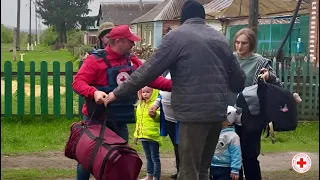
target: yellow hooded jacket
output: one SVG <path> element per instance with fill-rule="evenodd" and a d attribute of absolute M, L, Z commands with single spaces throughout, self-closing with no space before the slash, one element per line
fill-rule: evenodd
<path fill-rule="evenodd" d="M 136 126 L 134 134 L 134 137 L 140 139 L 146 139 L 158 142 L 160 145 L 161 143 L 160 130 L 160 112 L 159 108 L 156 112 L 156 117 L 154 118 L 150 117 L 148 113 L 149 108 L 151 107 L 158 96 L 159 92 L 158 90 L 154 89 L 153 90 L 152 95 L 149 101 L 148 102 L 142 101 L 138 103 L 136 111 Z"/>

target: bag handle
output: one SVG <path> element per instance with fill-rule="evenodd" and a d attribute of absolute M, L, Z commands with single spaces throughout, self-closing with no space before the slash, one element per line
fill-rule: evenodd
<path fill-rule="evenodd" d="M 105 128 L 107 121 L 107 117 L 106 115 L 102 125 L 100 129 L 100 131 L 99 135 L 96 140 L 96 144 L 93 150 L 89 161 L 89 165 L 88 168 L 90 173 L 94 172 L 93 171 L 93 162 L 98 151 L 100 147 L 103 143 L 104 134 Z M 107 113 L 107 106 L 105 109 L 105 116 Z M 92 119 L 92 115 L 91 114 L 91 116 L 88 122 Z M 93 114 L 94 114 L 95 110 L 95 108 L 93 112 L 92 114 Z"/>
<path fill-rule="evenodd" d="M 104 116 L 105 114 L 104 118 L 103 123 L 100 130 L 99 138 L 102 140 L 104 136 L 105 129 L 107 122 L 108 118 L 107 113 L 107 107 L 105 107 L 105 111 Z"/>
<path fill-rule="evenodd" d="M 106 108 L 105 106 L 104 117 L 103 123 L 100 130 L 99 138 L 102 138 L 103 139 L 105 127 L 107 123 L 108 119 L 107 112 L 107 106 Z M 89 125 L 92 120 L 95 113 L 96 107 L 95 107 L 89 119 L 86 124 Z"/>

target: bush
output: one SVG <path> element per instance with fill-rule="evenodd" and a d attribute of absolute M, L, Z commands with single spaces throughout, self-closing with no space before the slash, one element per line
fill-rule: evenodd
<path fill-rule="evenodd" d="M 28 42 L 28 33 L 26 32 L 20 32 L 20 44 L 22 44 L 22 47 L 26 47 L 26 45 Z"/>
<path fill-rule="evenodd" d="M 72 30 L 67 32 L 67 44 L 66 46 L 69 50 L 82 44 L 83 44 L 83 32 L 78 30 Z"/>
<path fill-rule="evenodd" d="M 42 44 L 50 46 L 55 44 L 57 37 L 56 31 L 55 33 L 53 26 L 49 27 L 42 32 L 40 36 L 40 39 Z"/>
<path fill-rule="evenodd" d="M 74 47 L 72 49 L 72 53 L 75 58 L 79 60 L 83 60 L 86 56 L 87 53 L 93 49 L 93 47 L 84 45 L 80 46 Z"/>
<path fill-rule="evenodd" d="M 1 25 L 1 43 L 13 43 L 13 37 L 14 35 L 13 30 L 7 27 L 2 24 Z"/>

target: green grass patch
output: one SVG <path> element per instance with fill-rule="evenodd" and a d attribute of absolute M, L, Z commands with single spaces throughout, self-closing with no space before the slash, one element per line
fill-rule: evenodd
<path fill-rule="evenodd" d="M 61 169 L 47 168 L 49 169 L 44 169 L 40 170 L 36 169 L 1 169 L 1 179 L 6 180 L 52 180 L 60 178 L 67 178 L 74 179 L 76 175 L 75 170 L 73 169 Z M 282 179 L 299 180 L 303 179 L 304 180 L 314 180 L 319 179 L 319 171 L 310 171 L 306 173 L 302 174 L 300 174 L 294 171 L 270 171 L 268 172 L 262 172 L 262 178 L 265 180 L 277 180 Z M 166 180 L 171 180 L 170 175 L 166 174 L 162 174 L 162 175 L 161 179 Z M 142 170 L 139 177 L 141 178 L 145 176 L 146 172 Z"/>
<path fill-rule="evenodd" d="M 33 123 L 30 119 L 28 123 L 19 122 L 18 120 L 12 119 L 9 123 L 9 119 L 5 120 L 3 119 L 1 123 L 1 154 L 6 154 L 11 155 L 23 153 L 38 152 L 48 151 L 63 150 L 69 134 L 69 127 L 72 122 L 77 120 L 56 119 L 41 122 L 35 118 Z"/>
<path fill-rule="evenodd" d="M 261 149 L 262 153 L 273 152 L 297 151 L 308 152 L 319 152 L 319 122 L 300 122 L 297 129 L 295 131 L 285 132 L 276 132 L 276 143 L 274 144 L 273 145 L 270 138 L 265 138 L 265 135 L 262 136 L 262 147 Z"/>
<path fill-rule="evenodd" d="M 74 71 L 78 71 L 78 61 L 74 58 L 70 52 L 65 49 L 60 50 L 56 51 L 51 50 L 50 47 L 41 45 L 36 46 L 34 51 L 30 51 L 22 52 L 24 51 L 17 52 L 17 60 L 13 62 L 13 54 L 7 46 L 2 44 L 2 48 L 1 53 L 1 72 L 5 71 L 4 70 L 4 64 L 7 60 L 12 62 L 12 71 L 15 72 L 17 71 L 17 64 L 20 60 L 20 53 L 24 53 L 25 71 L 25 72 L 29 72 L 30 70 L 30 62 L 34 60 L 35 64 L 36 72 L 40 72 L 41 67 L 40 64 L 42 61 L 46 61 L 48 65 L 48 72 L 52 72 L 53 70 L 53 62 L 57 60 L 60 64 L 60 71 L 63 72 L 65 71 L 65 63 L 69 61 L 75 62 L 74 63 L 73 67 Z"/>
<path fill-rule="evenodd" d="M 1 120 L 1 155 L 15 155 L 35 152 L 54 151 L 63 151 L 70 132 L 69 128 L 71 123 L 76 121 L 80 121 L 80 118 L 75 118 L 71 120 L 50 118 L 45 120 L 40 118 L 33 118 L 29 117 L 24 119 L 24 121 L 19 120 L 14 118 Z M 170 141 L 169 137 L 163 138 L 163 143 L 160 148 L 162 153 L 173 153 L 173 148 Z M 134 124 L 130 124 L 129 126 L 130 142 L 133 142 L 133 134 L 135 126 Z M 132 144 L 133 148 L 135 148 L 139 153 L 143 153 L 141 144 Z"/>
<path fill-rule="evenodd" d="M 75 170 L 73 169 L 60 169 L 51 168 L 42 170 L 36 169 L 1 169 L 1 179 L 12 180 L 44 180 L 44 179 L 48 180 L 52 180 L 60 178 L 74 178 L 75 176 Z"/>
<path fill-rule="evenodd" d="M 1 118 L 1 154 L 9 155 L 48 151 L 60 151 L 64 150 L 65 144 L 68 138 L 70 132 L 69 127 L 72 122 L 79 121 L 81 118 L 75 118 L 71 120 L 67 120 L 63 118 L 59 119 L 52 118 L 46 119 L 27 117 L 22 121 L 14 118 L 8 119 Z M 318 152 L 319 150 L 318 122 L 309 122 L 307 123 L 300 123 L 299 126 L 295 132 L 277 133 L 277 138 L 285 140 L 282 142 L 278 142 L 272 145 L 270 139 L 262 138 L 262 153 L 270 152 L 293 151 L 314 152 Z M 160 148 L 160 153 L 173 155 L 173 149 L 169 137 L 164 137 L 162 146 Z M 130 141 L 128 142 L 132 143 L 133 136 L 135 125 L 130 123 L 129 127 Z M 139 153 L 143 153 L 141 144 L 136 145 L 132 144 L 132 145 Z"/>

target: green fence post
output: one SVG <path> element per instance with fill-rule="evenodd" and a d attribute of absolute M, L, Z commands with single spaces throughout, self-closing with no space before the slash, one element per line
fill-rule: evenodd
<path fill-rule="evenodd" d="M 315 84 L 315 99 L 314 97 L 315 101 L 314 111 L 315 119 L 317 119 L 318 121 L 319 115 L 319 65 L 318 63 L 315 69 L 315 77 L 316 75 Z"/>
<path fill-rule="evenodd" d="M 272 67 L 275 72 L 276 72 L 277 68 L 277 64 L 276 59 L 274 56 L 272 63 Z"/>
<path fill-rule="evenodd" d="M 283 73 L 282 72 L 283 66 L 281 62 L 279 62 L 278 66 L 278 70 L 277 74 L 281 82 L 282 82 L 282 75 Z"/>
<path fill-rule="evenodd" d="M 293 88 L 295 81 L 295 77 L 294 79 L 295 75 L 296 63 L 294 60 L 291 62 L 290 71 L 290 92 L 293 92 Z"/>
<path fill-rule="evenodd" d="M 35 106 L 36 108 L 35 103 L 35 76 L 36 78 L 35 73 L 35 63 L 36 62 L 32 61 L 30 63 L 30 114 L 31 116 L 35 116 L 36 113 Z"/>
<path fill-rule="evenodd" d="M 83 97 L 79 95 L 78 98 L 78 113 L 81 118 L 82 115 L 82 109 L 84 102 L 84 97 Z M 83 62 L 84 61 L 80 61 L 79 64 L 79 70 L 81 66 L 82 66 Z"/>
<path fill-rule="evenodd" d="M 17 72 L 17 114 L 19 118 L 23 117 L 25 112 L 25 86 L 24 88 L 25 82 L 24 83 L 25 77 L 25 65 L 23 61 L 20 61 L 16 64 L 18 65 Z"/>
<path fill-rule="evenodd" d="M 4 81 L 5 89 L 5 108 L 5 117 L 11 117 L 12 115 L 12 63 L 10 61 L 6 61 L 4 65 L 4 73 L 5 83 Z"/>
<path fill-rule="evenodd" d="M 60 109 L 61 104 L 60 97 L 60 63 L 56 61 L 54 61 L 53 64 L 53 99 L 54 105 L 53 103 L 54 113 L 55 117 L 59 118 L 61 114 L 61 107 Z"/>
<path fill-rule="evenodd" d="M 41 110 L 41 117 L 42 115 L 45 119 L 48 115 L 48 71 L 47 62 L 43 61 L 41 63 L 40 82 L 41 80 L 41 104 L 40 102 Z"/>
<path fill-rule="evenodd" d="M 308 61 L 309 69 L 308 68 L 309 72 L 308 71 L 309 79 L 309 91 L 308 96 L 307 98 L 309 102 L 308 105 L 308 118 L 309 120 L 313 119 L 313 108 L 316 108 L 312 106 L 315 104 L 313 103 L 318 99 L 314 99 L 313 96 L 313 90 L 314 86 L 313 79 L 313 72 L 312 74 L 313 68 L 313 63 Z"/>
<path fill-rule="evenodd" d="M 283 82 L 284 80 L 284 85 L 283 85 L 285 89 L 288 89 L 288 72 L 289 68 L 288 70 L 288 64 L 286 60 L 285 59 L 283 65 L 284 69 L 283 67 L 284 75 L 284 76 L 283 80 L 284 78 Z"/>
<path fill-rule="evenodd" d="M 302 100 L 303 100 L 301 104 L 301 115 L 302 117 L 300 118 L 304 119 L 305 117 L 306 100 L 306 88 L 307 84 L 306 86 L 307 78 L 307 63 L 306 61 L 302 61 L 301 64 L 303 78 L 302 89 Z"/>
<path fill-rule="evenodd" d="M 66 83 L 66 116 L 69 120 L 70 119 L 73 117 L 73 91 L 72 87 L 73 77 L 73 63 L 69 61 L 65 63 Z"/>

